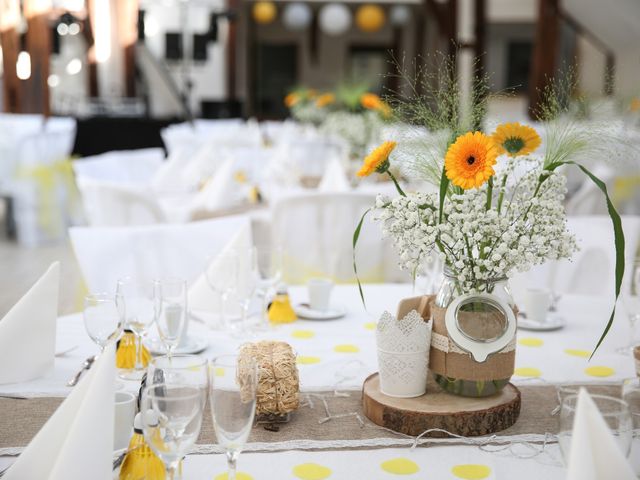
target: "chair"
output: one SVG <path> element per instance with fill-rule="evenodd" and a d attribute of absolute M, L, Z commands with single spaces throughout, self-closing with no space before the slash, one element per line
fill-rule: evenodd
<path fill-rule="evenodd" d="M 575 235 L 580 250 L 569 260 L 551 261 L 528 272 L 514 276 L 511 283 L 516 297 L 521 296 L 526 287 L 547 288 L 560 293 L 607 296 L 612 297 L 614 292 L 615 258 L 615 246 L 611 219 L 607 216 L 575 216 L 568 219 L 568 229 Z M 633 264 L 640 245 L 640 216 L 623 216 L 622 221 L 625 238 L 625 254 L 626 268 L 622 289 L 622 293 L 630 291 Z"/>
<path fill-rule="evenodd" d="M 207 258 L 216 253 L 220 252 L 241 229 L 250 227 L 250 219 L 245 216 L 232 216 L 223 218 L 180 225 L 163 225 L 128 227 L 76 227 L 69 230 L 74 252 L 87 286 L 93 292 L 112 292 L 115 288 L 117 279 L 123 276 L 131 275 L 144 280 L 169 276 L 183 278 L 191 284 L 199 277 L 204 270 Z"/>
<path fill-rule="evenodd" d="M 285 197 L 279 200 L 274 207 L 272 224 L 272 242 L 276 245 L 282 246 L 285 255 L 284 276 L 286 283 L 303 283 L 313 277 L 327 277 L 341 283 L 354 282 L 352 238 L 354 231 L 364 211 L 373 206 L 375 201 L 375 196 L 371 194 L 347 193 L 323 194 L 312 193 Z M 373 221 L 370 215 L 362 229 L 357 249 L 358 269 L 361 282 L 380 282 L 398 279 L 398 268 L 394 265 L 388 265 L 388 259 L 396 258 L 389 254 L 388 246 L 382 238 L 380 225 L 372 225 Z"/>
<path fill-rule="evenodd" d="M 115 151 L 93 156 L 85 157 L 73 163 L 74 172 L 77 178 L 86 178 L 101 181 L 123 184 L 134 184 L 138 185 L 150 183 L 154 175 L 162 165 L 164 161 L 164 151 L 158 148 L 135 150 Z"/>
<path fill-rule="evenodd" d="M 167 222 L 166 216 L 154 197 L 138 187 L 135 187 L 81 177 L 76 180 L 80 192 L 85 213 L 89 226 L 110 226 L 147 225 Z"/>

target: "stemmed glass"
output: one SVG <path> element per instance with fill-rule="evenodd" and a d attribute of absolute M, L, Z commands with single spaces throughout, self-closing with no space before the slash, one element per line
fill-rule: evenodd
<path fill-rule="evenodd" d="M 98 345 L 102 354 L 108 345 L 116 341 L 122 333 L 125 315 L 125 306 L 123 297 L 120 295 L 112 295 L 102 293 L 87 295 L 84 300 L 84 310 L 83 315 L 85 328 L 92 341 Z"/>
<path fill-rule="evenodd" d="M 143 340 L 155 318 L 154 303 L 154 286 L 152 281 L 147 282 L 137 281 L 130 277 L 125 277 L 117 280 L 116 294 L 122 296 L 126 305 L 126 327 L 130 329 L 136 336 L 136 357 L 134 370 L 123 375 L 124 378 L 135 380 L 140 380 L 144 374 L 143 357 Z"/>
<path fill-rule="evenodd" d="M 610 429 L 615 439 L 618 446 L 625 457 L 629 456 L 632 440 L 632 421 L 629 407 L 625 401 L 616 398 L 603 395 L 590 395 L 599 410 L 604 420 Z M 568 395 L 563 398 L 560 410 L 559 421 L 560 425 L 558 434 L 560 449 L 566 464 L 568 464 L 571 448 L 572 435 L 578 398 L 578 395 Z"/>
<path fill-rule="evenodd" d="M 234 250 L 230 250 L 208 258 L 205 270 L 205 277 L 210 287 L 220 298 L 220 321 L 223 327 L 227 327 L 226 310 L 226 306 L 229 296 L 234 292 L 238 282 L 238 253 Z"/>
<path fill-rule="evenodd" d="M 622 399 L 627 403 L 629 407 L 633 425 L 633 438 L 636 439 L 640 438 L 640 379 L 637 377 L 636 377 L 623 381 L 622 394 Z M 634 470 L 637 476 L 640 476 L 640 445 L 636 440 L 632 444 L 630 458 Z"/>
<path fill-rule="evenodd" d="M 635 345 L 638 345 L 637 330 L 640 325 L 640 295 L 625 295 L 621 297 L 622 303 L 628 319 L 630 328 L 629 341 L 627 345 L 616 350 L 618 353 L 627 354 L 631 353 Z"/>
<path fill-rule="evenodd" d="M 240 321 L 242 325 L 246 326 L 247 324 L 251 303 L 257 291 L 259 280 L 258 265 L 255 247 L 252 247 L 246 251 L 244 256 L 238 258 L 238 274 L 235 292 L 241 311 L 241 317 Z"/>
<path fill-rule="evenodd" d="M 207 359 L 196 355 L 178 354 L 171 357 L 165 356 L 161 356 L 152 358 L 147 368 L 146 386 L 157 384 L 169 384 L 188 385 L 197 388 L 201 391 L 203 403 L 203 409 L 208 391 L 208 384 L 209 380 Z"/>
<path fill-rule="evenodd" d="M 187 282 L 183 280 L 174 278 L 154 281 L 154 291 L 155 319 L 159 335 L 170 359 L 185 333 L 187 325 Z"/>
<path fill-rule="evenodd" d="M 249 436 L 254 420 L 256 404 L 256 395 L 258 380 L 258 370 L 255 360 L 249 357 L 240 357 L 236 355 L 226 355 L 215 358 L 211 363 L 209 389 L 209 401 L 213 422 L 218 444 L 225 450 L 228 466 L 228 480 L 235 480 L 237 459 Z"/>
<path fill-rule="evenodd" d="M 202 420 L 203 406 L 201 390 L 190 385 L 170 384 L 154 384 L 144 389 L 141 400 L 140 408 L 144 434 L 146 441 L 155 454 L 162 460 L 166 467 L 167 479 L 174 480 L 181 460 L 195 443 L 200 432 Z"/>
<path fill-rule="evenodd" d="M 257 290 L 258 294 L 262 299 L 261 312 L 262 323 L 265 328 L 269 326 L 267 306 L 269 295 L 273 293 L 282 279 L 283 269 L 283 249 L 280 247 L 271 248 L 263 246 L 256 246 L 253 253 L 255 260 L 255 270 L 257 278 Z"/>

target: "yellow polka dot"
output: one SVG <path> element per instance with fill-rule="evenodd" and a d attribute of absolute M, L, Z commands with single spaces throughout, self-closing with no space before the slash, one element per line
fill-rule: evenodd
<path fill-rule="evenodd" d="M 545 342 L 541 339 L 532 337 L 528 337 L 526 338 L 522 338 L 518 340 L 518 344 L 523 346 L 534 347 L 538 347 L 542 346 Z"/>
<path fill-rule="evenodd" d="M 381 465 L 382 470 L 386 471 L 386 472 L 398 475 L 408 475 L 416 473 L 420 470 L 418 466 L 415 462 L 405 458 L 396 458 L 383 462 Z"/>
<path fill-rule="evenodd" d="M 299 364 L 306 365 L 319 363 L 322 360 L 318 357 L 310 356 L 298 356 L 297 359 L 297 363 Z"/>
<path fill-rule="evenodd" d="M 338 353 L 358 353 L 360 350 L 357 346 L 349 344 L 344 344 L 342 345 L 338 345 L 334 347 L 334 351 Z"/>
<path fill-rule="evenodd" d="M 536 368 L 530 367 L 523 367 L 519 368 L 516 368 L 514 372 L 515 376 L 530 377 L 540 377 L 542 374 L 540 370 Z"/>
<path fill-rule="evenodd" d="M 224 376 L 225 374 L 225 369 L 221 367 L 216 367 L 215 370 L 215 376 L 220 377 Z"/>
<path fill-rule="evenodd" d="M 593 366 L 585 369 L 585 373 L 590 376 L 597 377 L 607 377 L 615 374 L 615 370 L 613 368 L 604 366 Z"/>
<path fill-rule="evenodd" d="M 377 326 L 377 323 L 375 322 L 368 322 L 364 324 L 364 328 L 368 330 L 375 330 Z"/>
<path fill-rule="evenodd" d="M 315 336 L 315 332 L 314 332 L 310 330 L 294 330 L 291 335 L 293 338 L 302 339 L 307 339 L 312 338 Z"/>
<path fill-rule="evenodd" d="M 254 480 L 252 476 L 246 473 L 242 472 L 237 472 L 236 475 L 236 480 Z M 225 472 L 216 476 L 214 480 L 227 480 L 229 475 Z"/>
<path fill-rule="evenodd" d="M 590 356 L 591 352 L 587 350 L 573 349 L 565 349 L 564 351 L 567 355 L 579 357 L 583 358 L 587 358 Z"/>
<path fill-rule="evenodd" d="M 293 474 L 298 478 L 302 480 L 322 480 L 328 478 L 332 473 L 331 469 L 321 465 L 313 463 L 307 463 L 298 465 L 293 468 Z"/>
<path fill-rule="evenodd" d="M 468 480 L 479 480 L 484 479 L 490 476 L 491 470 L 488 466 L 484 465 L 466 464 L 454 466 L 451 470 L 454 476 L 461 479 Z"/>

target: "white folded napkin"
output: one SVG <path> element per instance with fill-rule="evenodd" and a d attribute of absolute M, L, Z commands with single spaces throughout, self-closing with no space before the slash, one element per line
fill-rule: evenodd
<path fill-rule="evenodd" d="M 346 192 L 351 190 L 351 186 L 343 166 L 337 156 L 332 156 L 327 165 L 320 183 L 318 187 L 318 191 L 325 192 Z"/>
<path fill-rule="evenodd" d="M 250 223 L 249 216 L 229 216 L 221 218 L 179 225 L 170 224 L 132 227 L 76 227 L 69 230 L 75 254 L 85 281 L 92 292 L 114 292 L 118 278 L 132 276 L 142 280 L 150 280 L 163 277 L 178 277 L 192 283 L 203 271 L 207 257 L 221 250 L 241 227 Z"/>
<path fill-rule="evenodd" d="M 234 158 L 228 157 L 222 164 L 211 179 L 194 199 L 191 205 L 192 210 L 202 210 L 211 211 L 223 209 L 237 205 L 242 203 L 244 187 L 236 181 L 235 177 L 236 171 Z"/>
<path fill-rule="evenodd" d="M 60 268 L 59 262 L 54 262 L 45 273 L 34 285 L 11 309 L 0 322 L 0 384 L 24 382 L 42 376 L 54 363 Z"/>
<path fill-rule="evenodd" d="M 111 345 L 105 351 L 32 440 L 5 475 L 3 480 L 85 480 L 89 478 L 97 480 L 108 480 L 112 478 L 113 444 L 115 408 L 115 345 Z"/>
<path fill-rule="evenodd" d="M 567 480 L 602 480 L 606 479 L 627 480 L 632 480 L 636 478 L 631 466 L 619 448 L 610 430 L 595 404 L 585 389 L 581 388 L 579 392 L 571 440 L 571 446 L 568 465 Z"/>
<path fill-rule="evenodd" d="M 214 292 L 208 282 L 204 272 L 193 282 L 189 289 L 188 296 L 188 303 L 190 308 L 196 310 L 202 310 L 212 312 L 220 312 L 220 300 L 219 295 Z M 237 252 L 243 258 L 249 256 L 250 247 L 252 242 L 250 224 L 246 224 L 241 227 L 224 247 L 220 251 L 220 255 L 214 257 L 206 268 L 210 275 L 214 275 L 219 270 L 225 267 L 220 260 L 223 254 L 228 254 L 233 251 Z M 238 275 L 238 282 L 246 281 L 246 275 Z M 228 309 L 231 314 L 239 309 L 229 305 Z M 234 302 L 230 299 L 230 304 Z"/>

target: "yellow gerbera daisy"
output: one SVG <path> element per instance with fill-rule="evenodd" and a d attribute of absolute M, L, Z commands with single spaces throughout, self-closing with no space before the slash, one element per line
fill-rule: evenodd
<path fill-rule="evenodd" d="M 289 93 L 289 94 L 285 96 L 284 102 L 286 107 L 290 108 L 294 106 L 298 103 L 300 99 L 299 97 L 300 96 L 295 93 Z"/>
<path fill-rule="evenodd" d="M 503 124 L 498 126 L 492 137 L 498 149 L 498 154 L 506 154 L 512 157 L 529 154 L 536 150 L 541 145 L 541 139 L 536 130 L 531 127 L 516 122 Z"/>
<path fill-rule="evenodd" d="M 374 110 L 380 109 L 383 103 L 379 96 L 375 94 L 371 93 L 366 93 L 361 96 L 360 101 L 363 108 Z"/>
<path fill-rule="evenodd" d="M 385 142 L 373 150 L 364 160 L 362 167 L 356 174 L 360 177 L 365 177 L 375 172 L 382 173 L 386 172 L 389 167 L 389 157 L 396 145 L 396 142 L 392 141 L 385 141 Z"/>
<path fill-rule="evenodd" d="M 636 112 L 640 111 L 640 98 L 633 98 L 630 103 L 630 111 L 632 112 Z"/>
<path fill-rule="evenodd" d="M 496 164 L 497 150 L 491 138 L 480 132 L 469 132 L 458 137 L 448 150 L 445 157 L 445 169 L 446 175 L 453 185 L 466 189 L 478 188 L 496 173 L 492 167 Z"/>
<path fill-rule="evenodd" d="M 316 107 L 321 108 L 325 107 L 326 106 L 335 102 L 335 95 L 331 93 L 326 93 L 319 96 L 316 101 Z"/>

